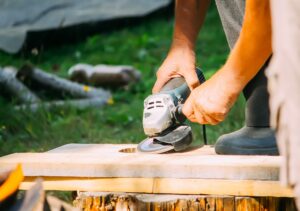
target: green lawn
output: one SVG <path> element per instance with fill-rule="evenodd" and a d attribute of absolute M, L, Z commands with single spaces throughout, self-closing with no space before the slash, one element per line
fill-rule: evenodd
<path fill-rule="evenodd" d="M 169 48 L 172 34 L 173 19 L 153 18 L 133 27 L 123 29 L 108 33 L 95 35 L 79 43 L 45 49 L 36 56 L 29 53 L 22 53 L 18 55 L 9 55 L 0 52 L 0 66 L 12 65 L 19 67 L 24 63 L 29 62 L 47 71 L 66 77 L 68 68 L 77 63 L 102 64 L 121 64 L 132 65 L 142 72 L 142 81 L 125 89 L 118 89 L 112 90 L 115 103 L 106 107 L 86 110 L 67 109 L 48 112 L 42 110 L 35 113 L 25 112 L 17 112 L 12 109 L 13 103 L 0 99 L 0 155 L 22 151 L 45 151 L 69 143 L 137 143 L 145 138 L 142 128 L 142 121 L 143 99 L 150 94 L 152 86 L 155 80 L 155 72 L 165 57 Z M 205 25 L 199 36 L 197 47 L 197 63 L 204 71 L 207 77 L 213 74 L 224 62 L 228 54 L 227 44 L 215 6 L 211 6 Z M 214 143 L 220 134 L 239 128 L 243 123 L 244 114 L 242 97 L 241 97 L 225 122 L 217 126 L 209 126 L 207 130 L 209 143 Z M 192 124 L 196 144 L 202 143 L 201 126 Z M 53 66 L 58 66 L 60 70 L 54 70 Z"/>

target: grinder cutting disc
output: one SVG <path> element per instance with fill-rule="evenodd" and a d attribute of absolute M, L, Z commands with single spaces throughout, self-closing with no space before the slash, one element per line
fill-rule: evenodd
<path fill-rule="evenodd" d="M 181 151 L 187 148 L 192 142 L 192 136 L 191 127 L 185 125 L 181 125 L 162 136 L 153 137 L 149 137 L 147 138 L 139 144 L 137 148 L 139 152 L 150 153 L 155 153 L 157 154 L 162 153 L 173 150 L 177 151 Z"/>

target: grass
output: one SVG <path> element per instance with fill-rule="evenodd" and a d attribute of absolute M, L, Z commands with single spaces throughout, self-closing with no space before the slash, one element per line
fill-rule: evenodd
<path fill-rule="evenodd" d="M 52 47 L 41 51 L 36 55 L 28 53 L 22 53 L 18 55 L 10 55 L 0 52 L 0 66 L 12 65 L 18 67 L 29 62 L 43 69 L 61 76 L 66 77 L 68 68 L 77 63 L 103 64 L 125 64 L 134 66 L 142 72 L 142 81 L 125 89 L 118 88 L 113 90 L 114 104 L 103 108 L 99 108 L 83 110 L 77 110 L 73 108 L 48 112 L 43 110 L 33 113 L 21 111 L 17 112 L 12 109 L 13 104 L 0 97 L 0 155 L 23 151 L 45 151 L 69 143 L 137 143 L 145 138 L 142 128 L 142 117 L 143 101 L 150 93 L 155 80 L 155 72 L 167 54 L 171 40 L 173 24 L 173 19 L 163 18 L 155 18 L 133 27 L 125 28 L 108 33 L 96 34 L 79 43 L 69 45 Z M 216 9 L 212 6 L 209 12 L 204 26 L 197 43 L 197 63 L 204 71 L 207 77 L 212 75 L 225 61 L 228 54 L 228 49 L 226 41 Z M 243 107 L 244 101 L 240 98 L 228 117 L 226 121 L 217 126 L 209 126 L 207 130 L 209 143 L 213 144 L 219 135 L 239 128 L 243 123 L 244 114 Z M 202 143 L 201 129 L 200 125 L 192 124 L 196 144 Z"/>

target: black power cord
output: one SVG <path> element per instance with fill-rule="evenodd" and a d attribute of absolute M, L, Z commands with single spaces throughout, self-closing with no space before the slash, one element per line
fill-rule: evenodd
<path fill-rule="evenodd" d="M 207 141 L 206 129 L 206 125 L 202 125 L 202 131 L 204 144 L 207 145 L 208 144 Z"/>
<path fill-rule="evenodd" d="M 199 80 L 201 84 L 205 82 L 206 80 L 204 75 L 201 69 L 197 67 L 196 70 L 197 75 Z M 207 145 L 207 139 L 206 130 L 206 126 L 204 125 L 202 125 L 203 139 L 205 145 Z"/>

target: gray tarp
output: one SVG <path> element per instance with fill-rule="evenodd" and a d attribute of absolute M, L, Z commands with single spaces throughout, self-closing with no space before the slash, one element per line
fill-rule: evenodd
<path fill-rule="evenodd" d="M 1 49 L 9 53 L 16 53 L 21 49 L 26 39 L 26 33 L 53 29 L 57 29 L 75 25 L 85 23 L 132 17 L 139 17 L 144 16 L 160 8 L 165 7 L 170 4 L 171 0 L 0 0 L 0 49 Z"/>

